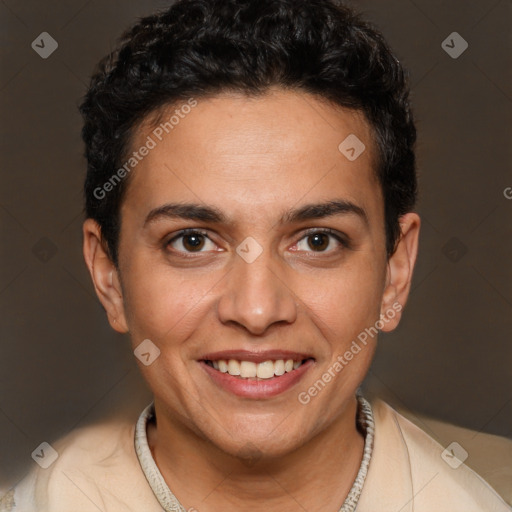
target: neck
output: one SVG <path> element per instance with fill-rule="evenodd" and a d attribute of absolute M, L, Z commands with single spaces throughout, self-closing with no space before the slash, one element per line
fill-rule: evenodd
<path fill-rule="evenodd" d="M 155 408 L 158 424 L 148 424 L 148 442 L 154 458 L 168 486 L 185 508 L 202 512 L 211 512 L 221 510 L 228 512 L 243 510 L 253 512 L 276 510 L 282 512 L 295 511 L 302 508 L 311 512 L 338 511 L 351 488 L 360 466 L 365 440 L 356 427 L 357 400 L 354 396 L 343 414 L 318 435 L 291 453 L 281 457 L 270 459 L 263 456 L 252 462 L 242 461 L 220 450 L 182 425 L 178 425 L 165 415 L 165 410 L 155 398 Z"/>

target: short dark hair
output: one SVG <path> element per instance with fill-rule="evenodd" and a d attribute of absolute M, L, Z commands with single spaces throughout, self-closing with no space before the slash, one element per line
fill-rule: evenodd
<path fill-rule="evenodd" d="M 230 91 L 252 95 L 262 95 L 274 86 L 311 93 L 336 105 L 363 112 L 374 134 L 378 157 L 375 173 L 382 188 L 385 210 L 386 248 L 388 257 L 393 254 L 400 236 L 399 217 L 413 209 L 417 198 L 417 184 L 414 149 L 416 131 L 411 111 L 406 73 L 377 29 L 347 7 L 328 0 L 178 0 L 165 11 L 143 18 L 122 34 L 117 48 L 101 60 L 94 74 L 80 109 L 84 119 L 82 134 L 87 162 L 85 189 L 85 216 L 97 220 L 111 260 L 118 267 L 118 246 L 120 227 L 120 207 L 128 181 L 124 179 L 100 199 L 97 192 L 123 163 L 138 124 L 163 107 L 192 97 L 199 98 Z"/>

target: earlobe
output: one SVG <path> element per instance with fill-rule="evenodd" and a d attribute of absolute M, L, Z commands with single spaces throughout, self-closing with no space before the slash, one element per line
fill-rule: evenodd
<path fill-rule="evenodd" d="M 400 218 L 401 235 L 395 251 L 388 260 L 386 282 L 381 305 L 381 316 L 384 326 L 381 330 L 387 332 L 391 331 L 396 328 L 400 320 L 402 310 L 406 303 L 409 295 L 413 272 L 416 260 L 418 248 L 420 226 L 421 222 L 420 217 L 415 213 L 411 212 L 404 215 Z"/>
<path fill-rule="evenodd" d="M 124 311 L 124 303 L 122 291 L 117 270 L 111 260 L 102 242 L 101 229 L 97 222 L 92 219 L 86 219 L 83 225 L 83 250 L 84 258 L 93 282 L 96 293 L 106 312 L 111 327 L 118 332 L 125 333 L 129 331 Z"/>

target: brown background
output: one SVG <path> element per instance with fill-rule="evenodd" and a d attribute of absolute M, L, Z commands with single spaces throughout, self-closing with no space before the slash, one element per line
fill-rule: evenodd
<path fill-rule="evenodd" d="M 504 190 L 512 186 L 510 128 L 512 118 L 511 1 L 369 0 L 351 2 L 379 26 L 409 71 L 419 132 L 418 150 L 421 194 L 418 210 L 423 220 L 419 259 L 404 320 L 396 331 L 381 337 L 377 356 L 364 386 L 403 410 L 428 415 L 476 430 L 512 437 L 512 221 L 512 200 L 505 199 Z M 121 31 L 136 18 L 168 4 L 162 1 L 78 0 L 65 2 L 7 1 L 0 2 L 2 70 L 0 80 L 2 125 L 0 218 L 2 233 L 0 276 L 1 340 L 0 375 L 0 486 L 15 482 L 33 463 L 30 454 L 42 441 L 51 442 L 71 430 L 112 414 L 137 415 L 151 398 L 138 372 L 128 339 L 111 331 L 94 292 L 81 255 L 82 185 L 85 168 L 80 137 L 81 120 L 77 107 L 95 62 L 111 48 Z M 58 50 L 45 61 L 31 49 L 31 42 L 45 30 L 59 42 Z M 469 42 L 469 50 L 454 60 L 441 48 L 441 42 L 455 30 Z"/>

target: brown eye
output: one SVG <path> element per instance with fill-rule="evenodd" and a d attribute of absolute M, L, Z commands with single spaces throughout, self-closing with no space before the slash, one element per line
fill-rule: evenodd
<path fill-rule="evenodd" d="M 215 249 L 215 244 L 210 240 L 206 233 L 198 232 L 200 231 L 189 230 L 191 231 L 183 231 L 166 243 L 166 247 L 171 246 L 176 252 L 189 253 L 207 252 L 202 250 L 209 242 Z"/>
<path fill-rule="evenodd" d="M 327 229 L 320 230 L 316 229 L 317 230 L 311 230 L 305 233 L 303 237 L 296 243 L 294 250 L 309 252 L 326 253 L 332 253 L 350 247 L 349 243 L 344 239 L 343 235 L 337 233 L 338 232 Z"/>
<path fill-rule="evenodd" d="M 194 234 L 190 235 L 185 235 L 183 238 L 183 245 L 187 250 L 194 251 L 200 250 L 204 245 L 204 237 L 199 234 Z"/>
<path fill-rule="evenodd" d="M 308 236 L 308 243 L 309 247 L 315 251 L 324 251 L 329 245 L 329 237 L 324 233 L 316 233 Z"/>

